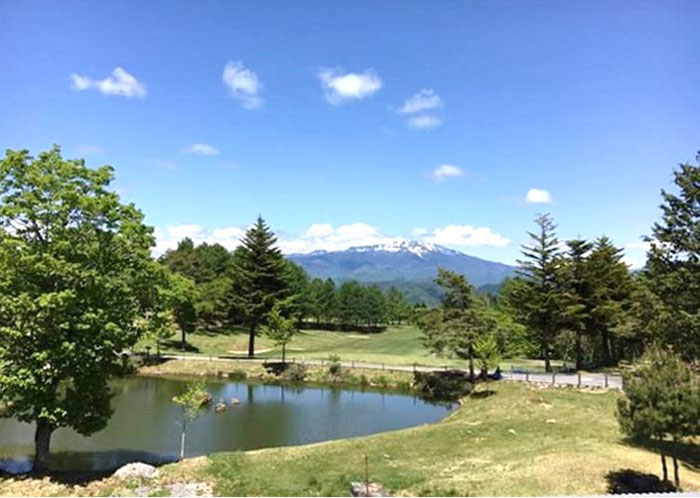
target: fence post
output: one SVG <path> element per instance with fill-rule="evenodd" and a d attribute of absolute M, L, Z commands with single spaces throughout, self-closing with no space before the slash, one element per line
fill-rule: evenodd
<path fill-rule="evenodd" d="M 576 375 L 578 375 L 578 386 L 580 389 L 581 385 L 581 376 L 580 372 Z"/>
<path fill-rule="evenodd" d="M 608 380 L 608 376 L 606 372 L 604 375 L 605 383 L 605 387 L 607 388 L 609 387 Z"/>
<path fill-rule="evenodd" d="M 383 362 L 382 364 L 382 370 L 386 369 L 385 368 L 385 366 Z"/>
<path fill-rule="evenodd" d="M 525 378 L 526 382 L 529 382 L 529 372 L 526 371 L 525 374 Z"/>
<path fill-rule="evenodd" d="M 416 364 L 414 361 L 413 366 L 413 371 L 415 374 L 416 370 Z"/>
<path fill-rule="evenodd" d="M 355 364 L 354 360 L 351 360 L 351 368 L 353 368 L 354 370 Z"/>
<path fill-rule="evenodd" d="M 555 383 L 555 372 L 552 372 L 552 384 L 554 387 Z"/>

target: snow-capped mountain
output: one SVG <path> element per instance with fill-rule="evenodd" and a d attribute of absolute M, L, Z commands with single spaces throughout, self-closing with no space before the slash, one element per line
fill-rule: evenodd
<path fill-rule="evenodd" d="M 288 258 L 303 267 L 311 277 L 332 278 L 337 281 L 344 281 L 353 279 L 363 282 L 373 282 L 377 283 L 398 281 L 409 282 L 431 282 L 435 279 L 438 267 L 442 267 L 464 274 L 470 282 L 477 287 L 488 284 L 498 284 L 514 273 L 515 267 L 478 258 L 435 244 L 422 241 L 397 241 L 387 244 L 353 247 L 343 251 L 316 251 L 306 254 L 291 254 Z"/>

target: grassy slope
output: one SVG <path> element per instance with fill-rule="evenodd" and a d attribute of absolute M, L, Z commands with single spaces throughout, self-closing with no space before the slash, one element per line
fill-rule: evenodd
<path fill-rule="evenodd" d="M 333 354 L 340 355 L 341 360 L 402 365 L 419 364 L 441 366 L 465 366 L 465 360 L 440 358 L 430 354 L 422 345 L 420 331 L 414 326 L 394 326 L 381 333 L 365 334 L 353 332 L 338 332 L 315 330 L 305 330 L 296 335 L 287 348 L 288 357 L 315 359 L 324 359 Z M 202 354 L 246 354 L 248 337 L 245 333 L 209 333 L 200 331 L 188 337 L 188 342 Z M 275 347 L 265 336 L 256 338 L 256 348 L 259 356 L 276 357 L 281 356 L 281 349 Z M 533 367 L 541 366 L 538 360 L 518 359 L 502 361 L 502 367 L 508 367 L 512 364 Z M 171 341 L 163 350 L 177 352 L 179 344 Z M 147 343 L 141 343 L 137 349 L 143 349 Z M 152 350 L 156 348 L 151 344 Z"/>
<path fill-rule="evenodd" d="M 614 393 L 592 393 L 561 389 L 539 389 L 520 384 L 504 383 L 498 385 L 496 395 L 480 399 L 469 399 L 461 409 L 441 423 L 368 437 L 306 446 L 212 455 L 208 473 L 214 478 L 216 494 L 236 495 L 347 495 L 349 482 L 363 479 L 363 454 L 369 454 L 371 479 L 376 480 L 396 493 L 416 495 L 546 495 L 603 493 L 606 489 L 605 473 L 629 468 L 655 474 L 659 472 L 658 454 L 623 444 L 614 415 Z M 682 476 L 686 489 L 700 489 L 700 473 L 683 465 Z"/>

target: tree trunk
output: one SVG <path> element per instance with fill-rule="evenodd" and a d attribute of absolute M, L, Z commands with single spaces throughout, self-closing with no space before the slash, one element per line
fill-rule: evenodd
<path fill-rule="evenodd" d="M 50 451 L 50 440 L 53 429 L 46 419 L 40 418 L 37 422 L 35 434 L 35 455 L 33 467 L 33 471 L 39 473 L 43 473 L 47 471 L 48 467 Z"/>
<path fill-rule="evenodd" d="M 543 351 L 544 358 L 545 364 L 545 372 L 549 374 L 552 370 L 551 368 L 550 353 L 549 349 L 546 344 L 543 343 L 542 347 Z"/>
<path fill-rule="evenodd" d="M 468 352 L 469 358 L 469 377 L 471 382 L 473 382 L 475 378 L 474 367 L 474 360 L 473 349 L 471 345 L 470 344 Z"/>
<path fill-rule="evenodd" d="M 680 486 L 679 471 L 679 467 L 677 457 L 678 449 L 677 442 L 674 438 L 673 447 L 673 455 L 674 477 L 674 481 L 675 491 L 680 492 L 681 490 Z"/>
<path fill-rule="evenodd" d="M 184 352 L 186 349 L 186 333 L 184 329 L 181 329 L 181 348 Z"/>
<path fill-rule="evenodd" d="M 581 342 L 582 342 L 581 332 L 580 331 L 576 333 L 576 363 L 575 368 L 577 371 L 581 370 L 582 366 L 582 346 Z"/>
<path fill-rule="evenodd" d="M 664 455 L 663 451 L 660 452 L 662 464 L 663 480 L 664 483 L 668 482 L 668 472 L 665 453 Z"/>
<path fill-rule="evenodd" d="M 603 328 L 601 334 L 602 332 L 602 342 L 603 364 L 605 366 L 609 366 L 610 362 L 610 351 L 609 336 L 607 328 Z"/>
<path fill-rule="evenodd" d="M 255 325 L 250 326 L 249 335 L 249 342 L 248 355 L 249 359 L 254 357 L 255 349 L 255 333 L 256 329 Z"/>
<path fill-rule="evenodd" d="M 285 365 L 286 349 L 286 344 L 282 344 L 282 364 Z"/>
<path fill-rule="evenodd" d="M 185 418 L 183 421 L 181 437 L 180 452 L 180 460 L 184 459 L 185 446 L 186 438 L 186 427 L 187 423 Z"/>

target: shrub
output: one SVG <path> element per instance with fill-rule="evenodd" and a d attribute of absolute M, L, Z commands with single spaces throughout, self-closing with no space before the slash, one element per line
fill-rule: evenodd
<path fill-rule="evenodd" d="M 330 374 L 333 376 L 338 376 L 341 372 L 342 366 L 340 362 L 340 357 L 337 355 L 332 355 L 328 357 L 329 364 L 328 369 Z"/>
<path fill-rule="evenodd" d="M 383 374 L 375 379 L 377 385 L 382 388 L 386 388 L 389 383 L 389 381 Z"/>
<path fill-rule="evenodd" d="M 469 380 L 469 373 L 459 370 L 446 370 L 448 371 L 425 372 L 414 372 L 414 386 L 419 395 L 427 399 L 442 400 L 456 400 L 470 393 L 473 388 L 473 384 Z"/>
<path fill-rule="evenodd" d="M 289 365 L 285 373 L 285 377 L 292 382 L 302 382 L 306 379 L 307 371 L 306 365 L 297 363 Z"/>

